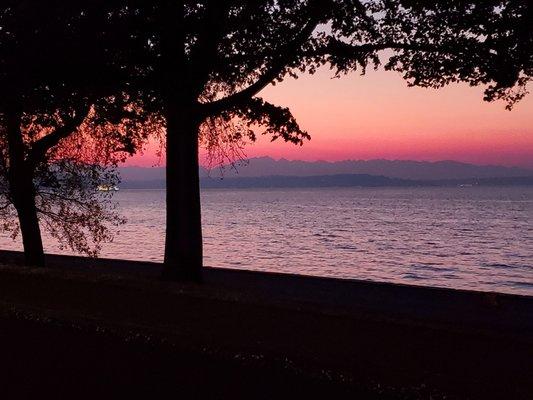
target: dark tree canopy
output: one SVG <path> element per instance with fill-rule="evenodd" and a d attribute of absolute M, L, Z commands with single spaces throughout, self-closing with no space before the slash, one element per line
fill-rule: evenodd
<path fill-rule="evenodd" d="M 186 64 L 194 94 L 205 107 L 206 113 L 231 110 L 252 121 L 262 121 L 270 116 L 275 133 L 283 137 L 292 138 L 302 136 L 288 115 L 256 98 L 261 89 L 272 82 L 303 71 L 313 73 L 319 66 L 329 65 L 337 75 L 364 70 L 369 66 L 378 67 L 382 62 L 385 69 L 393 69 L 402 73 L 409 84 L 437 88 L 452 82 L 467 82 L 473 85 L 486 85 L 486 99 L 503 97 L 507 100 L 517 100 L 511 93 L 521 93 L 532 74 L 532 4 L 528 1 L 437 1 L 433 2 L 405 1 L 289 0 L 285 1 L 217 2 L 189 2 L 185 9 L 186 40 L 185 45 Z M 386 56 L 379 57 L 382 50 L 389 50 Z M 278 124 L 285 120 L 285 131 Z"/>

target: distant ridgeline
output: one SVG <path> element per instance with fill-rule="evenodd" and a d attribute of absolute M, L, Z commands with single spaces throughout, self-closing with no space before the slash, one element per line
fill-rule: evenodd
<path fill-rule="evenodd" d="M 205 188 L 264 188 L 277 187 L 281 188 L 326 187 L 408 187 L 421 186 L 425 187 L 438 186 L 516 186 L 533 185 L 533 170 L 495 166 L 481 166 L 451 161 L 430 162 L 377 160 L 328 162 L 322 161 L 314 162 L 279 160 L 277 161 L 267 157 L 251 159 L 249 163 L 232 168 L 216 169 L 209 172 L 205 168 L 200 169 L 201 186 Z M 157 189 L 165 188 L 164 168 L 125 167 L 121 169 L 122 183 L 120 188 Z"/>

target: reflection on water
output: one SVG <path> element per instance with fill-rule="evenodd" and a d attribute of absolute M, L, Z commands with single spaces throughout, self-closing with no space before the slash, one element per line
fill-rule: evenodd
<path fill-rule="evenodd" d="M 497 291 L 533 295 L 533 187 L 510 188 L 377 188 L 206 190 L 202 193 L 205 253 L 205 264 L 212 266 L 397 282 L 412 284 Z M 103 257 L 161 261 L 163 253 L 164 227 L 164 190 L 122 190 L 115 197 L 128 221 L 112 243 L 104 246 Z M 17 249 L 21 246 L 2 235 L 0 242 L 2 248 Z M 46 239 L 47 252 L 60 252 L 53 242 Z"/>

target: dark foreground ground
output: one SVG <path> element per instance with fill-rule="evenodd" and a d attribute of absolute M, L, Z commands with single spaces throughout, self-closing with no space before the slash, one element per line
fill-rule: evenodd
<path fill-rule="evenodd" d="M 209 269 L 201 286 L 163 282 L 158 279 L 159 266 L 153 264 L 87 260 L 65 257 L 49 257 L 50 269 L 33 270 L 16 266 L 19 255 L 2 251 L 0 271 L 0 398 L 162 398 L 275 399 L 279 398 L 422 399 L 532 399 L 533 390 L 533 298 L 482 293 Z"/>

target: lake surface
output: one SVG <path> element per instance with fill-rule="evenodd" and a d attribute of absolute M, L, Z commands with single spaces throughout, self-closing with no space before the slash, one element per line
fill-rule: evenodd
<path fill-rule="evenodd" d="M 533 187 L 458 187 L 454 188 L 361 188 L 204 190 L 202 194 L 205 264 L 210 266 L 404 283 L 409 284 L 494 291 L 533 295 Z M 119 203 L 121 212 L 129 221 L 122 226 L 113 243 L 105 245 L 101 256 L 138 260 L 163 261 L 165 191 L 157 190 L 122 190 L 114 197 Z M 20 249 L 20 243 L 14 243 L 4 235 L 0 237 L 0 247 L 7 249 Z M 47 252 L 64 253 L 50 239 L 46 239 Z"/>

